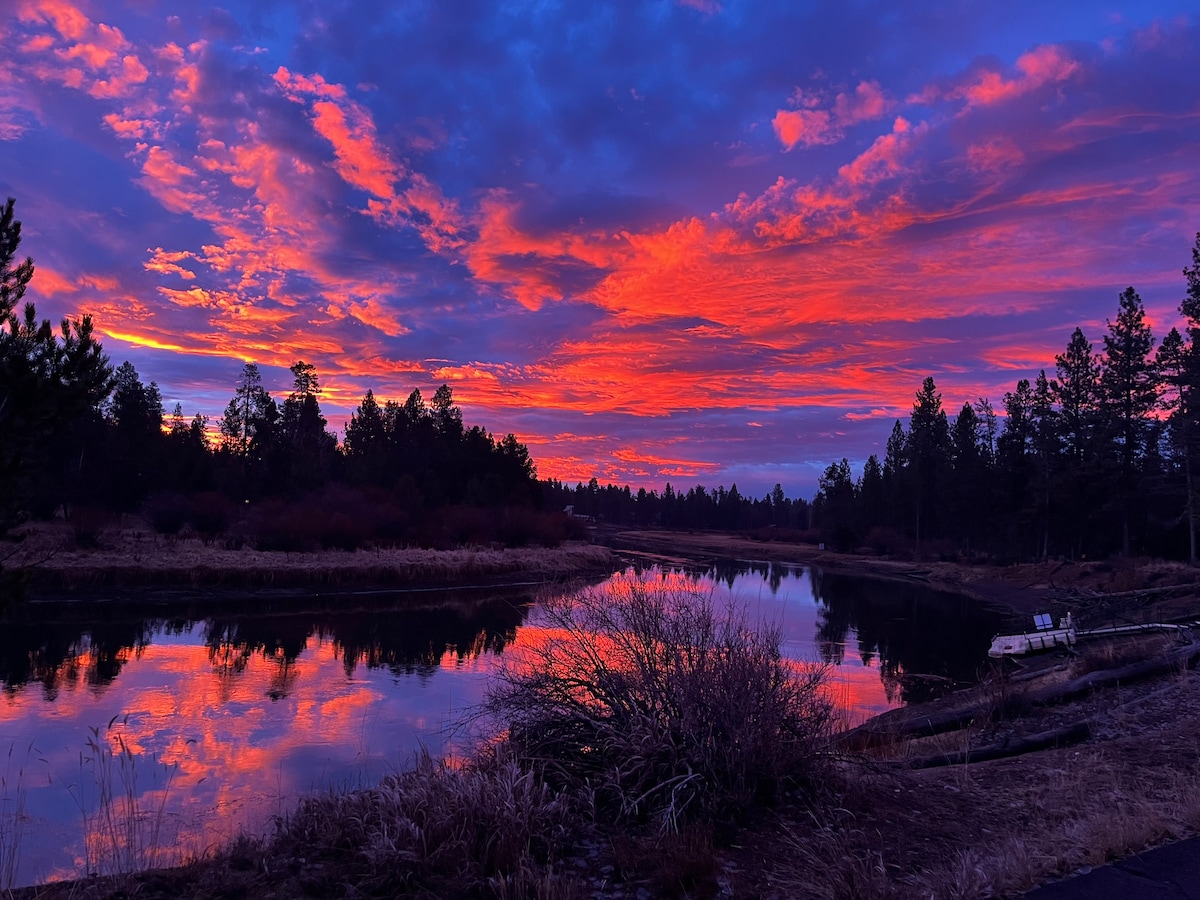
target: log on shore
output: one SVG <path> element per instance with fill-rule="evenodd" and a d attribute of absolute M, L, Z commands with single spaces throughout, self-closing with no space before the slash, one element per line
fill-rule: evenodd
<path fill-rule="evenodd" d="M 994 698 L 986 698 L 969 706 L 921 715 L 902 710 L 885 713 L 841 735 L 839 744 L 849 750 L 864 750 L 884 743 L 911 738 L 932 736 L 965 727 L 982 716 L 1023 705 L 1051 705 L 1073 699 L 1100 688 L 1132 683 L 1169 673 L 1184 665 L 1193 666 L 1200 657 L 1200 642 L 1194 642 L 1164 654 L 1114 669 L 1096 671 L 1062 684 L 1014 692 L 997 708 Z"/>
<path fill-rule="evenodd" d="M 1099 688 L 1140 681 L 1148 678 L 1170 673 L 1185 665 L 1191 667 L 1200 657 L 1200 642 L 1194 642 L 1147 660 L 1138 661 L 1116 669 L 1095 671 L 1062 685 L 1054 685 L 1031 691 L 1024 696 L 1024 702 L 1036 705 L 1049 705 L 1078 697 Z"/>
<path fill-rule="evenodd" d="M 909 761 L 906 765 L 915 769 L 974 763 L 1016 756 L 1051 748 L 1070 746 L 1088 740 L 1091 735 L 1091 725 L 1086 721 L 1082 721 L 1019 739 L 1012 739 L 978 748 L 951 753 L 941 754 Z"/>

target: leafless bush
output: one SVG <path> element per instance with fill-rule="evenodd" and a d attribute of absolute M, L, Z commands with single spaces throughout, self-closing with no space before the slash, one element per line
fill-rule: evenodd
<path fill-rule="evenodd" d="M 549 605 L 549 638 L 500 673 L 487 694 L 483 711 L 508 728 L 508 738 L 517 753 L 563 785 L 590 784 L 597 790 L 597 802 L 608 805 L 619 819 L 657 817 L 662 828 L 677 829 L 682 816 L 725 817 L 739 813 L 749 803 L 768 801 L 785 781 L 809 778 L 819 762 L 821 743 L 831 719 L 831 704 L 823 690 L 824 668 L 802 666 L 781 656 L 781 631 L 771 623 L 749 628 L 744 613 L 718 611 L 711 595 L 631 579 Z"/>

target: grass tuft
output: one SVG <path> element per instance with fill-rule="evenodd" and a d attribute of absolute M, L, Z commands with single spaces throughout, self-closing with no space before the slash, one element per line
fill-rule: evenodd
<path fill-rule="evenodd" d="M 366 894 L 381 896 L 403 895 L 456 896 L 484 893 L 513 896 L 531 886 L 541 885 L 544 894 L 553 895 L 553 861 L 570 840 L 576 819 L 573 799 L 561 790 L 556 792 L 501 751 L 483 754 L 463 769 L 454 769 L 422 753 L 411 770 L 384 780 L 377 788 L 310 799 L 281 823 L 270 853 L 275 858 L 303 859 L 313 890 L 333 891 L 347 881 Z"/>

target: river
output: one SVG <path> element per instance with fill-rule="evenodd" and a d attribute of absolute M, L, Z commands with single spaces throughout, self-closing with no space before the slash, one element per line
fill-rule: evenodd
<path fill-rule="evenodd" d="M 138 867 L 174 864 L 227 841 L 240 831 L 262 835 L 307 792 L 365 786 L 402 767 L 422 748 L 450 758 L 468 751 L 474 736 L 461 722 L 512 649 L 541 639 L 546 623 L 536 596 L 528 589 L 455 593 L 348 594 L 313 598 L 304 612 L 263 613 L 264 600 L 249 595 L 204 618 L 194 604 L 131 617 L 120 604 L 79 604 L 55 611 L 53 625 L 29 612 L 0 624 L 0 888 Z M 646 578 L 713 593 L 716 603 L 737 605 L 752 620 L 778 624 L 787 657 L 830 665 L 832 692 L 846 721 L 855 722 L 905 702 L 919 701 L 952 683 L 976 681 L 1001 618 L 970 600 L 909 585 L 765 563 L 732 563 L 702 572 L 628 570 L 614 578 Z"/>

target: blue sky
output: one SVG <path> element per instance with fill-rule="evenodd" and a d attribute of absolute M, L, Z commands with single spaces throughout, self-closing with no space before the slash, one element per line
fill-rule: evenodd
<path fill-rule="evenodd" d="M 1175 322 L 1189 249 L 1200 226 L 1200 81 L 1191 76 L 1200 46 L 1194 4 L 773 3 L 282 3 L 206 4 L 18 0 L 0 21 L 6 52 L 0 84 L 0 192 L 16 197 L 28 251 L 39 266 L 30 294 L 44 315 L 92 313 L 114 363 L 129 359 L 188 413 L 220 415 L 244 360 L 258 361 L 273 389 L 285 392 L 295 359 L 316 364 L 331 425 L 340 426 L 368 387 L 388 398 L 450 382 L 468 420 L 527 441 L 543 475 L 650 487 L 730 484 L 759 495 L 779 481 L 791 495 L 809 495 L 827 462 L 878 452 L 926 374 L 935 376 L 950 411 L 983 395 L 998 405 L 1017 379 L 1051 366 L 1077 324 L 1097 343 L 1126 285 L 1138 287 L 1159 337 Z"/>

